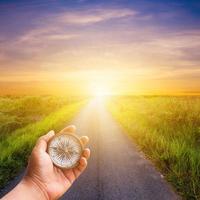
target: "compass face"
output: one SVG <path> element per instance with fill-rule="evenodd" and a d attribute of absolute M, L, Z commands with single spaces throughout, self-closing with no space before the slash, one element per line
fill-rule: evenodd
<path fill-rule="evenodd" d="M 48 145 L 48 152 L 53 163 L 57 166 L 61 168 L 64 168 L 69 169 L 75 167 L 78 163 L 81 157 L 83 148 L 82 149 L 82 145 L 79 139 L 75 136 L 70 134 L 64 133 L 63 134 L 59 134 L 54 136 L 50 141 Z"/>

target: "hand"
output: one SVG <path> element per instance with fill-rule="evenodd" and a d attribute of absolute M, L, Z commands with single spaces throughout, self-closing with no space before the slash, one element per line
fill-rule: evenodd
<path fill-rule="evenodd" d="M 46 152 L 47 148 L 47 144 L 50 139 L 54 136 L 54 131 L 50 131 L 49 133 L 39 138 L 31 154 L 28 165 L 26 174 L 23 180 L 24 184 L 31 185 L 31 184 L 38 188 L 42 192 L 44 197 L 48 199 L 57 199 L 63 195 L 70 187 L 72 184 L 79 176 L 85 169 L 87 165 L 87 160 L 90 155 L 90 151 L 88 148 L 84 149 L 83 154 L 81 158 L 78 166 L 72 169 L 61 169 L 55 166 L 52 162 L 48 153 Z M 75 126 L 69 126 L 64 129 L 60 132 L 68 132 L 75 133 Z M 80 139 L 84 147 L 88 143 L 89 139 L 86 135 L 80 138 Z"/>

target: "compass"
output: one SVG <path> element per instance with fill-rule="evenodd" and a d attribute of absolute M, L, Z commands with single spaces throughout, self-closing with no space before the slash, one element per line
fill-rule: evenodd
<path fill-rule="evenodd" d="M 59 133 L 54 136 L 49 142 L 47 151 L 53 163 L 58 167 L 68 169 L 72 168 L 78 165 L 80 159 L 82 155 L 83 149 L 82 143 L 81 142 L 79 138 L 75 135 L 70 133 L 65 132 L 63 133 Z"/>

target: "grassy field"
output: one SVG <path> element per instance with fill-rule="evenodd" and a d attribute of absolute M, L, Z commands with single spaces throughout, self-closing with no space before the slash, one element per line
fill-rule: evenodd
<path fill-rule="evenodd" d="M 35 142 L 39 136 L 45 134 L 51 129 L 58 130 L 64 126 L 71 120 L 84 104 L 84 101 L 78 100 L 71 98 L 60 98 L 51 96 L 37 97 L 33 97 L 25 96 L 23 97 L 1 97 L 0 100 L 0 187 L 2 187 L 22 169 L 26 165 L 28 157 Z"/>
<path fill-rule="evenodd" d="M 134 140 L 142 151 L 148 156 L 165 175 L 168 180 L 172 183 L 178 192 L 187 199 L 200 199 L 200 97 L 117 97 L 113 97 L 108 103 L 108 107 L 114 117 Z"/>

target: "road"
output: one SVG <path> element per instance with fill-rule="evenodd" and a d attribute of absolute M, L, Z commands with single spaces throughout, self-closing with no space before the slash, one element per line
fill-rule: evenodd
<path fill-rule="evenodd" d="M 170 185 L 163 179 L 161 174 L 154 167 L 149 160 L 145 159 L 143 154 L 137 150 L 136 146 L 133 143 L 123 132 L 119 125 L 115 122 L 110 114 L 100 102 L 96 101 L 91 101 L 76 117 L 73 122 L 77 127 L 77 134 L 82 135 L 88 135 L 90 138 L 90 142 L 89 146 L 91 150 L 91 156 L 87 170 L 81 176 L 74 184 L 72 188 L 60 199 L 73 200 L 175 200 L 179 198 L 173 191 Z M 7 189 L 3 191 L 4 193 L 14 186 L 20 179 L 22 175 L 21 175 L 8 185 Z"/>

